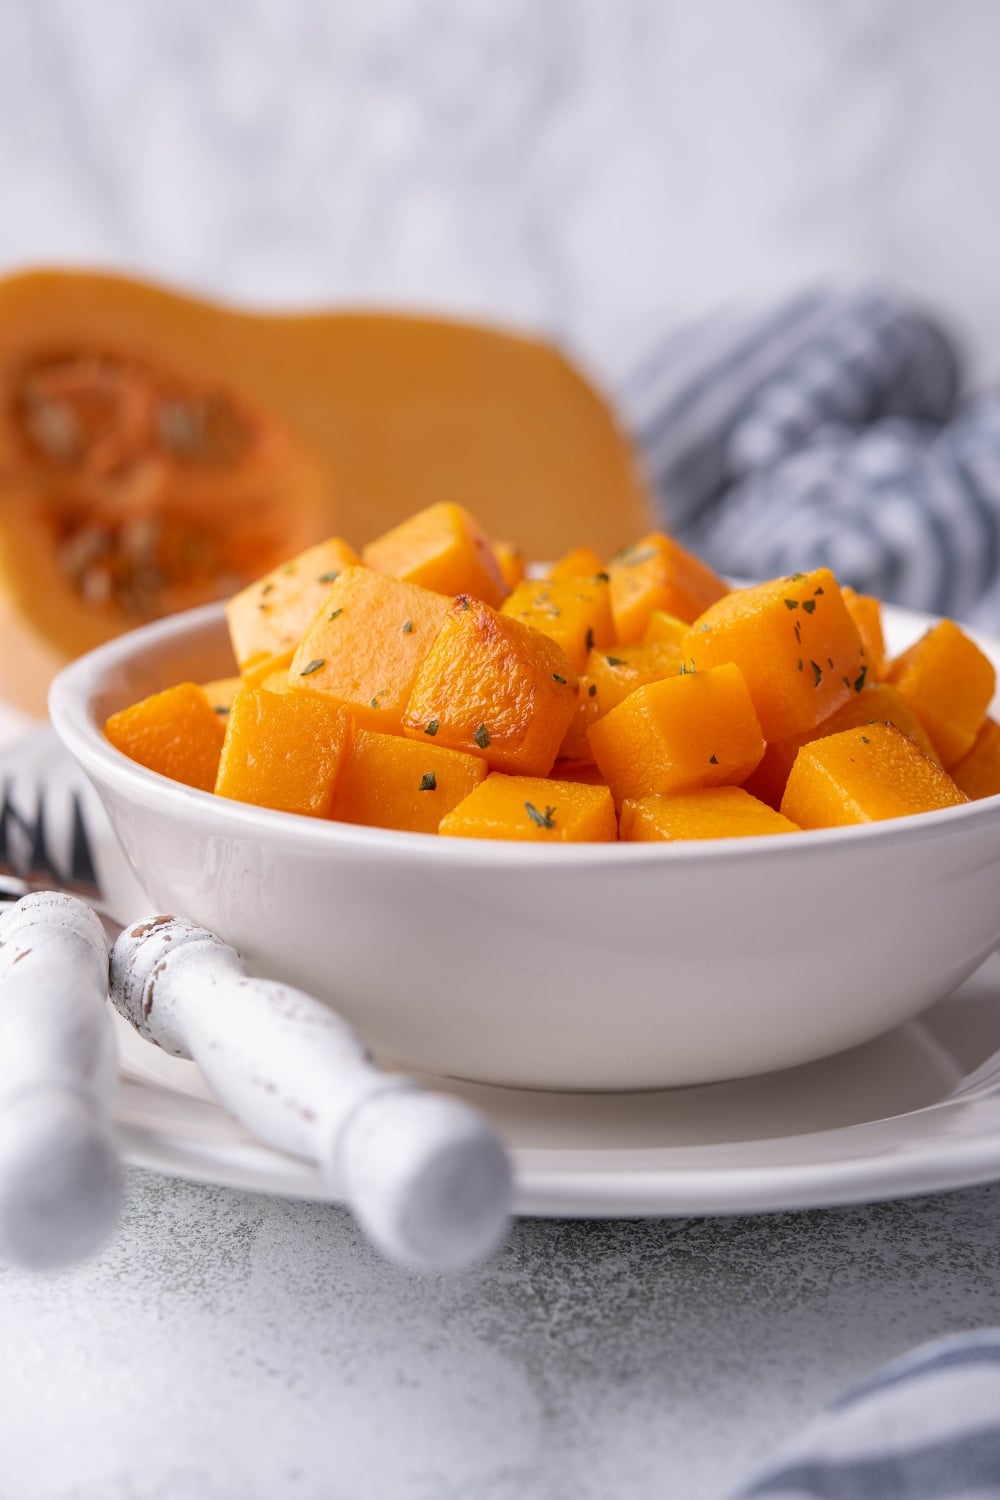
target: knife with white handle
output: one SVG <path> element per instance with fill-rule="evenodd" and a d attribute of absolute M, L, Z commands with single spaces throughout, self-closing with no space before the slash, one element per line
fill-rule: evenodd
<path fill-rule="evenodd" d="M 0 914 L 0 1259 L 29 1269 L 53 1269 L 79 1261 L 99 1249 L 111 1234 L 120 1201 L 121 1168 L 109 1123 L 117 1070 L 114 1037 L 107 1005 L 109 945 L 100 919 L 84 902 L 58 891 L 28 894 Z"/>
<path fill-rule="evenodd" d="M 194 1059 L 222 1105 L 251 1132 L 277 1148 L 316 1163 L 329 1187 L 348 1203 L 369 1235 L 390 1258 L 414 1268 L 441 1269 L 463 1267 L 494 1250 L 504 1234 L 510 1210 L 511 1174 L 507 1153 L 485 1119 L 458 1099 L 422 1090 L 413 1080 L 379 1069 L 349 1026 L 327 1005 L 289 986 L 251 976 L 239 954 L 214 935 L 182 919 L 160 916 L 131 925 L 118 936 L 111 954 L 111 999 L 140 1035 L 174 1055 Z"/>

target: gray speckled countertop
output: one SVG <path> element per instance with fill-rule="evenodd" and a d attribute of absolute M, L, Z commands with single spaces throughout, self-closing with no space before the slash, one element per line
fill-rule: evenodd
<path fill-rule="evenodd" d="M 442 1500 L 648 1500 L 720 1500 L 776 1443 L 852 1380 L 926 1337 L 1000 1322 L 1000 1189 L 991 1187 L 870 1207 L 748 1218 L 631 1222 L 520 1222 L 493 1261 L 455 1278 L 411 1277 L 378 1260 L 344 1211 L 200 1186 L 131 1171 L 123 1223 L 111 1248 L 89 1266 L 48 1280 L 0 1271 L 0 1449 L 4 1500 Z"/>

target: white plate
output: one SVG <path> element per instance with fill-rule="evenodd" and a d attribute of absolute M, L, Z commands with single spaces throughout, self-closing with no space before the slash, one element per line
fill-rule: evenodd
<path fill-rule="evenodd" d="M 457 1084 L 443 1085 L 478 1105 L 492 1118 L 511 1147 L 517 1176 L 516 1207 L 520 1213 L 547 1216 L 657 1216 L 778 1210 L 889 1198 L 984 1182 L 1000 1176 L 1000 958 L 995 955 L 948 1000 L 876 1041 L 823 1061 L 753 1079 L 680 1090 L 623 1095 L 551 1094 Z M 330 1196 L 314 1169 L 256 1142 L 214 1102 L 195 1065 L 167 1057 L 118 1021 L 122 1077 L 113 1117 L 126 1160 L 164 1173 L 240 1188 L 313 1199 Z M 82 795 L 107 904 L 127 921 L 147 913 L 147 905 L 114 841 L 99 804 L 53 736 L 45 732 L 0 754 L 0 778 L 46 782 L 50 845 L 55 855 L 66 848 L 72 792 Z"/>

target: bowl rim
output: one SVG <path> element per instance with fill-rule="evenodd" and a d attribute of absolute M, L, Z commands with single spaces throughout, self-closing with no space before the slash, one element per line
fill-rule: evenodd
<path fill-rule="evenodd" d="M 423 862 L 518 871 L 561 868 L 595 869 L 633 865 L 683 866 L 828 855 L 831 848 L 864 850 L 874 842 L 886 846 L 950 837 L 970 823 L 1000 826 L 1000 794 L 956 806 L 865 824 L 802 831 L 793 837 L 766 835 L 724 837 L 708 840 L 540 844 L 533 841 L 451 838 L 308 817 L 228 799 L 178 783 L 129 759 L 106 739 L 93 704 L 115 671 L 140 660 L 145 651 L 225 625 L 224 604 L 214 603 L 179 613 L 135 629 L 83 654 L 57 672 L 49 691 L 49 715 L 56 734 L 77 763 L 95 784 L 109 784 L 143 806 L 168 816 L 210 814 L 215 831 L 237 837 L 277 837 L 297 843 L 304 850 L 355 849 Z M 940 617 L 895 606 L 884 606 L 892 615 L 926 628 Z M 967 632 L 1000 666 L 1000 641 L 968 628 Z"/>

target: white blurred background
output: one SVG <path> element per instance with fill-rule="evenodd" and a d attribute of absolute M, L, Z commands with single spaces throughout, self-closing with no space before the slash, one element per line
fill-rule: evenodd
<path fill-rule="evenodd" d="M 1000 0 L 204 0 L 0 0 L 0 270 L 38 263 L 82 263 L 148 273 L 238 302 L 276 306 L 380 302 L 491 316 L 554 334 L 604 376 L 617 375 L 655 331 L 725 301 L 784 293 L 816 277 L 878 277 L 950 316 L 984 377 L 1000 371 L 1000 218 L 994 144 L 1000 131 Z"/>

